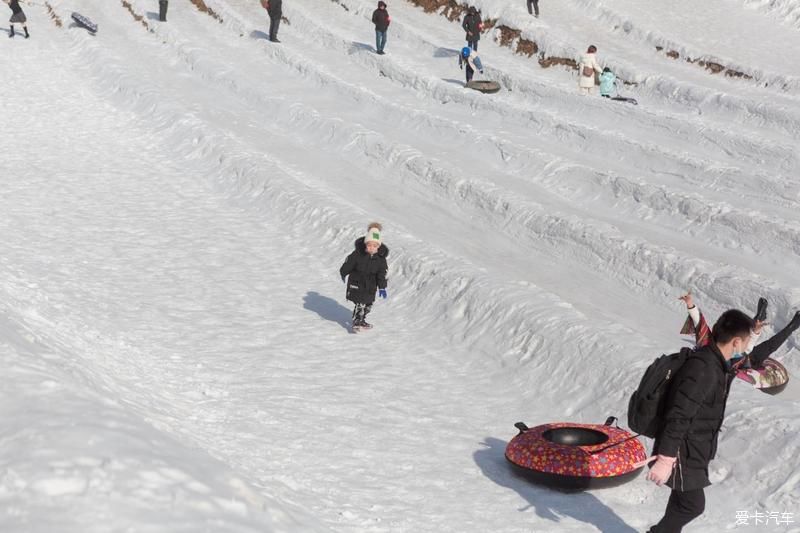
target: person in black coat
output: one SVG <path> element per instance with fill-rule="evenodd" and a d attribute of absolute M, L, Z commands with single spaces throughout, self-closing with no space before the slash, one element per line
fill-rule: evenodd
<path fill-rule="evenodd" d="M 371 223 L 365 236 L 355 240 L 355 249 L 346 259 L 340 270 L 340 274 L 347 287 L 346 298 L 355 304 L 352 323 L 355 330 L 372 327 L 365 319 L 371 310 L 377 290 L 381 298 L 387 298 L 387 258 L 389 250 L 381 241 L 382 226 L 378 223 Z"/>
<path fill-rule="evenodd" d="M 466 33 L 466 37 L 467 45 L 473 50 L 477 52 L 478 50 L 478 42 L 480 38 L 480 34 L 482 27 L 482 23 L 480 15 L 475 7 L 470 7 L 467 15 L 463 18 L 462 27 Z"/>
<path fill-rule="evenodd" d="M 391 21 L 390 17 L 387 10 L 387 4 L 383 1 L 378 1 L 378 8 L 373 12 L 372 21 L 375 26 L 376 38 L 376 50 L 379 55 L 384 55 L 384 49 L 387 37 L 387 31 Z"/>
<path fill-rule="evenodd" d="M 672 490 L 663 518 L 647 533 L 679 533 L 686 524 L 703 513 L 705 506 L 704 488 L 710 485 L 707 469 L 717 450 L 718 435 L 723 422 L 728 394 L 735 375 L 729 364 L 733 356 L 746 350 L 754 323 L 752 319 L 739 310 L 729 310 L 721 315 L 712 329 L 712 342 L 692 353 L 674 377 L 666 398 L 665 422 L 655 439 L 653 454 L 656 460 L 647 478 L 659 485 L 666 483 Z"/>
<path fill-rule="evenodd" d="M 14 24 L 18 23 L 22 25 L 24 32 L 24 36 L 26 39 L 30 37 L 27 27 L 27 19 L 19 3 L 19 0 L 2 0 L 7 3 L 12 11 L 12 15 L 10 19 L 9 18 L 10 26 L 9 38 L 15 37 L 15 29 Z"/>
<path fill-rule="evenodd" d="M 279 27 L 282 15 L 282 0 L 268 0 L 266 8 L 270 19 L 269 40 L 275 43 L 280 43 L 277 37 Z"/>

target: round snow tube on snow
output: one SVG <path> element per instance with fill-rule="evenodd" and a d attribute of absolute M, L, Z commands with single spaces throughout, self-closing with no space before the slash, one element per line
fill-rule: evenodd
<path fill-rule="evenodd" d="M 496 93 L 500 91 L 500 86 L 498 82 L 485 80 L 473 80 L 465 84 L 467 88 L 473 89 L 483 93 L 490 94 Z"/>
<path fill-rule="evenodd" d="M 511 440 L 506 448 L 505 455 L 516 471 L 536 483 L 560 490 L 575 491 L 616 486 L 631 480 L 637 476 L 643 467 L 636 464 L 645 460 L 647 455 L 644 447 L 634 434 L 617 427 L 612 427 L 613 417 L 605 424 L 551 423 L 529 428 L 523 423 L 516 423 L 521 432 Z"/>
<path fill-rule="evenodd" d="M 778 361 L 768 357 L 764 362 L 762 367 L 757 369 L 754 368 L 742 369 L 737 370 L 737 377 L 751 384 L 763 392 L 773 395 L 780 393 L 787 387 L 789 379 L 789 374 L 785 367 Z"/>

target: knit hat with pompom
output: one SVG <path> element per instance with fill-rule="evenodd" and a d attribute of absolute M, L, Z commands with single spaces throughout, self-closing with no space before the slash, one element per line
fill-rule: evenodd
<path fill-rule="evenodd" d="M 369 242 L 377 242 L 380 246 L 382 239 L 382 224 L 375 222 L 373 222 L 368 225 L 368 230 L 364 237 L 365 244 Z"/>

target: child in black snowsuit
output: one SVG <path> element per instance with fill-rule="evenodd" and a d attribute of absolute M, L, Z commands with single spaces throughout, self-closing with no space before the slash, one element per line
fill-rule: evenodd
<path fill-rule="evenodd" d="M 346 283 L 347 287 L 346 298 L 355 304 L 352 324 L 354 330 L 368 329 L 373 326 L 364 320 L 374 304 L 376 289 L 382 299 L 387 297 L 387 273 L 388 267 L 386 259 L 390 250 L 381 241 L 382 226 L 378 223 L 371 223 L 365 236 L 355 240 L 355 249 L 346 259 L 339 271 L 343 281 L 348 277 Z"/>

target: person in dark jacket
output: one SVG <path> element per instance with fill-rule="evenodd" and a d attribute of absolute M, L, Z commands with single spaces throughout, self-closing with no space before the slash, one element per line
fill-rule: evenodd
<path fill-rule="evenodd" d="M 705 508 L 704 488 L 710 485 L 708 467 L 717 450 L 718 435 L 724 419 L 727 398 L 735 373 L 731 371 L 729 362 L 736 354 L 744 351 L 748 345 L 754 324 L 753 319 L 736 309 L 723 312 L 712 329 L 710 343 L 689 355 L 675 376 L 666 397 L 665 421 L 655 440 L 653 454 L 656 460 L 646 478 L 660 485 L 666 483 L 672 489 L 663 518 L 647 533 L 679 533 L 685 525 L 702 514 Z"/>
<path fill-rule="evenodd" d="M 535 14 L 535 17 L 539 18 L 539 13 L 538 0 L 527 0 L 527 7 L 530 15 L 531 14 Z"/>
<path fill-rule="evenodd" d="M 480 33 L 482 29 L 482 23 L 480 15 L 475 7 L 470 7 L 467 15 L 463 18 L 462 26 L 466 33 L 467 46 L 477 52 L 478 48 L 478 42 L 480 38 Z"/>
<path fill-rule="evenodd" d="M 270 19 L 269 38 L 270 41 L 276 43 L 280 43 L 277 37 L 279 27 L 282 15 L 282 0 L 266 0 L 266 8 Z"/>
<path fill-rule="evenodd" d="M 340 270 L 340 274 L 347 287 L 346 298 L 355 304 L 353 314 L 352 325 L 354 330 L 368 329 L 373 326 L 364 320 L 371 310 L 375 297 L 376 289 L 381 298 L 387 298 L 387 258 L 389 250 L 381 241 L 382 226 L 376 222 L 369 224 L 367 234 L 355 241 L 355 249 L 346 259 Z"/>
<path fill-rule="evenodd" d="M 15 35 L 15 29 L 14 24 L 18 23 L 22 25 L 24 32 L 24 36 L 26 39 L 30 36 L 26 25 L 27 19 L 19 3 L 19 0 L 2 0 L 8 4 L 12 12 L 12 16 L 9 20 L 10 24 L 10 29 L 9 38 L 13 38 Z"/>
<path fill-rule="evenodd" d="M 384 49 L 387 37 L 387 31 L 391 21 L 390 17 L 387 10 L 387 4 L 383 1 L 378 1 L 378 8 L 373 12 L 372 21 L 375 26 L 376 38 L 376 50 L 379 55 L 384 55 Z"/>

